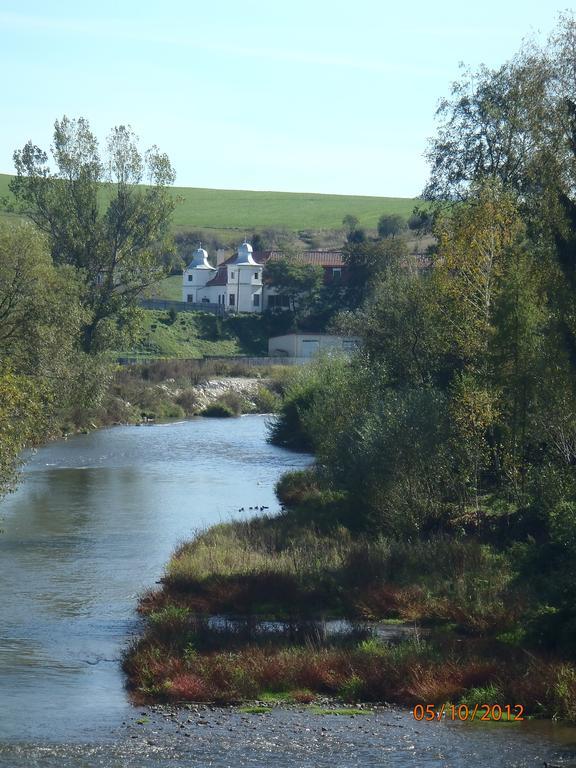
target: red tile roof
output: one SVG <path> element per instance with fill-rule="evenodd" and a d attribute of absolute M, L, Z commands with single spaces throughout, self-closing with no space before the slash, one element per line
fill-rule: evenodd
<path fill-rule="evenodd" d="M 227 284 L 227 270 L 220 267 L 216 275 L 210 280 L 206 284 L 206 286 L 222 286 Z"/>
<path fill-rule="evenodd" d="M 268 261 L 278 261 L 284 259 L 290 259 L 299 263 L 310 264 L 315 264 L 323 266 L 340 266 L 344 263 L 342 251 L 324 251 L 320 250 L 300 252 L 289 256 L 282 251 L 272 250 L 267 251 L 255 251 L 252 255 L 255 261 L 259 264 L 263 265 Z M 219 266 L 231 264 L 236 258 L 236 254 L 233 254 Z"/>
<path fill-rule="evenodd" d="M 343 254 L 339 251 L 323 251 L 318 250 L 314 251 L 308 251 L 295 254 L 289 258 L 299 263 L 306 264 L 313 264 L 327 267 L 334 266 L 338 267 L 344 264 Z M 272 251 L 266 260 L 277 261 L 287 257 L 283 253 Z"/>

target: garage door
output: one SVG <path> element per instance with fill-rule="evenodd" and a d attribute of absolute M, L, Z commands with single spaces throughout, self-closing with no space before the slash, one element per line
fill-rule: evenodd
<path fill-rule="evenodd" d="M 311 357 L 315 355 L 319 350 L 320 345 L 319 340 L 302 340 L 302 355 L 305 357 Z"/>

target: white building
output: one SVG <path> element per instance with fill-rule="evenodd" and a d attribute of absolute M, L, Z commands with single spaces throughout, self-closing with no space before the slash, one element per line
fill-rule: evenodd
<path fill-rule="evenodd" d="M 207 252 L 200 247 L 195 251 L 193 259 L 183 273 L 183 301 L 194 303 L 206 303 L 217 304 L 223 307 L 224 311 L 237 312 L 261 312 L 263 307 L 262 296 L 262 280 L 263 266 L 254 260 L 252 246 L 245 241 L 238 249 L 236 256 L 216 268 L 209 265 Z"/>
<path fill-rule="evenodd" d="M 268 354 L 273 357 L 285 357 L 310 358 L 322 352 L 352 354 L 360 347 L 361 341 L 359 337 L 347 337 L 323 333 L 312 333 L 299 332 L 269 338 Z"/>
<path fill-rule="evenodd" d="M 218 305 L 223 312 L 262 312 L 268 309 L 275 310 L 287 309 L 290 305 L 289 295 L 279 293 L 274 285 L 263 277 L 263 271 L 266 263 L 287 258 L 281 251 L 263 251 L 255 254 L 250 244 L 245 241 L 239 247 L 236 255 L 231 257 L 214 267 L 209 264 L 207 252 L 200 246 L 195 252 L 192 260 L 183 273 L 183 301 L 189 303 Z M 299 263 L 316 265 L 323 268 L 323 285 L 341 285 L 345 282 L 347 266 L 344 262 L 342 253 L 337 251 L 309 251 L 289 257 Z M 222 255 L 218 251 L 217 260 Z"/>

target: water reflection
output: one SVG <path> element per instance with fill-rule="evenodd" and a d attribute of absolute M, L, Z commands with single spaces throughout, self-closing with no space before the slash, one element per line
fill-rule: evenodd
<path fill-rule="evenodd" d="M 118 712 L 128 712 L 119 662 L 122 649 L 139 623 L 134 611 L 138 594 L 156 582 L 173 547 L 200 526 L 231 518 L 241 506 L 263 505 L 278 508 L 272 487 L 283 470 L 308 463 L 309 459 L 267 445 L 263 417 L 246 417 L 234 420 L 198 420 L 146 428 L 122 427 L 76 437 L 47 446 L 32 457 L 19 490 L 0 505 L 4 534 L 0 535 L 0 581 L 3 607 L 0 623 L 0 735 L 12 738 L 22 738 L 22 712 L 26 712 L 27 733 L 56 738 L 104 729 L 117 721 Z"/>

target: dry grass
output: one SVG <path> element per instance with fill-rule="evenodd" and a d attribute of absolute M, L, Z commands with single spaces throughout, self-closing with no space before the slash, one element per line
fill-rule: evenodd
<path fill-rule="evenodd" d="M 294 526 L 290 517 L 266 518 L 215 526 L 180 548 L 169 561 L 162 591 L 145 596 L 141 607 L 144 612 L 172 602 L 205 613 L 264 614 L 281 618 L 314 613 L 342 615 L 349 618 L 376 619 L 390 618 L 456 624 L 466 633 L 483 635 L 505 631 L 521 617 L 525 603 L 523 596 L 511 586 L 514 575 L 505 559 L 486 547 L 472 541 L 461 542 L 438 539 L 410 544 L 382 539 L 353 538 L 347 530 L 341 529 L 329 534 Z"/>
<path fill-rule="evenodd" d="M 412 544 L 382 539 L 355 538 L 343 530 L 328 534 L 295 525 L 291 515 L 218 525 L 179 548 L 168 565 L 163 588 L 142 598 L 141 609 L 148 617 L 147 633 L 125 658 L 130 687 L 137 698 L 149 700 L 231 702 L 253 700 L 269 692 L 284 692 L 293 700 L 309 700 L 313 694 L 327 694 L 348 701 L 389 701 L 403 704 L 475 701 L 490 693 L 504 703 L 522 703 L 528 713 L 576 719 L 576 668 L 572 664 L 537 657 L 493 639 L 497 632 L 520 625 L 524 608 L 522 595 L 512 587 L 514 574 L 505 558 L 473 540 L 457 541 L 441 538 Z M 351 635 L 337 638 L 303 630 L 313 619 L 330 614 L 363 619 L 397 618 L 440 625 L 427 642 L 415 641 L 390 646 L 372 638 L 361 642 Z M 206 616 L 221 613 L 244 616 L 248 631 L 210 629 Z M 285 619 L 291 630 L 274 636 L 256 631 L 256 616 Z"/>
<path fill-rule="evenodd" d="M 285 692 L 292 701 L 309 702 L 318 694 L 337 697 L 346 701 L 393 702 L 404 705 L 469 701 L 484 697 L 497 699 L 486 704 L 511 702 L 524 704 L 525 713 L 572 720 L 576 719 L 576 669 L 574 665 L 543 660 L 502 651 L 485 658 L 466 648 L 456 653 L 453 648 L 412 641 L 395 647 L 372 640 L 350 647 L 272 647 L 246 646 L 236 651 L 218 651 L 201 654 L 192 651 L 176 653 L 168 647 L 148 640 L 140 643 L 124 663 L 132 691 L 137 700 L 203 701 L 223 704 L 257 699 L 271 692 Z"/>

